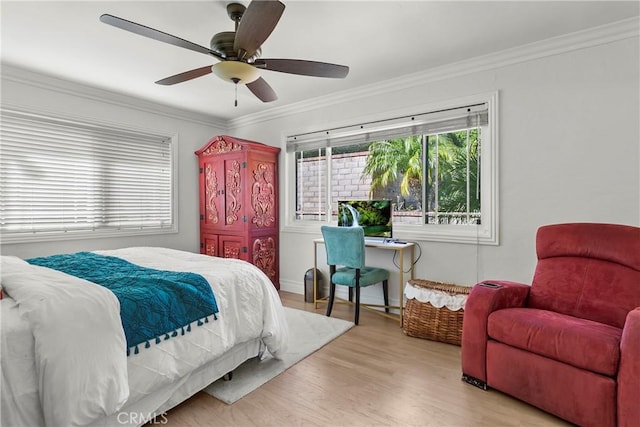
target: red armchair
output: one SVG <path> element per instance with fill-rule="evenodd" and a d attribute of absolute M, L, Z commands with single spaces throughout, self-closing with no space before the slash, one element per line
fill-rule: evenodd
<path fill-rule="evenodd" d="M 462 336 L 462 373 L 465 381 L 485 389 L 490 387 L 508 394 L 580 426 L 623 427 L 640 426 L 640 227 L 610 224 L 574 223 L 543 226 L 537 231 L 536 246 L 538 260 L 531 286 L 507 281 L 495 281 L 480 283 L 474 286 L 466 302 Z"/>

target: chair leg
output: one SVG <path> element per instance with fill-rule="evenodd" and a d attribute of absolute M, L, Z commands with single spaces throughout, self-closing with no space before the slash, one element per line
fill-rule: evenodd
<path fill-rule="evenodd" d="M 360 301 L 360 284 L 359 286 L 360 278 L 360 269 L 356 268 L 358 269 L 355 269 L 355 287 L 354 285 L 356 297 L 355 308 L 355 317 L 354 321 L 355 325 L 358 325 L 359 321 Z M 351 286 L 350 289 L 351 291 Z"/>
<path fill-rule="evenodd" d="M 385 312 L 388 313 L 389 313 L 389 306 L 388 287 L 388 280 L 384 280 L 382 283 L 383 289 L 383 293 L 385 308 Z"/>
<path fill-rule="evenodd" d="M 353 289 L 354 288 L 350 287 L 348 289 L 348 298 L 350 302 L 353 302 Z"/>
<path fill-rule="evenodd" d="M 336 266 L 334 265 L 330 265 L 329 268 L 329 279 L 330 287 L 329 300 L 328 300 L 326 316 L 329 317 L 331 314 L 333 306 L 335 294 L 335 284 L 332 279 L 336 271 Z"/>
<path fill-rule="evenodd" d="M 355 318 L 354 322 L 357 326 L 359 322 L 360 300 L 360 288 L 358 283 L 356 283 L 355 290 L 355 296 L 356 300 L 355 305 Z"/>
<path fill-rule="evenodd" d="M 336 287 L 335 283 L 331 282 L 330 285 L 330 289 L 329 298 L 327 306 L 326 317 L 330 317 L 331 314 L 334 301 L 335 291 L 335 287 Z"/>

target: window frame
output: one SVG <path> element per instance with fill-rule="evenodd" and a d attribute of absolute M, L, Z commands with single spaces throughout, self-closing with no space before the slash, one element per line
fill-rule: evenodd
<path fill-rule="evenodd" d="M 333 129 L 342 127 L 353 126 L 359 122 L 385 121 L 395 117 L 409 116 L 417 111 L 421 113 L 451 109 L 481 103 L 487 103 L 488 124 L 483 127 L 483 136 L 480 155 L 482 159 L 482 165 L 480 173 L 481 191 L 481 224 L 475 225 L 435 224 L 404 224 L 394 223 L 393 230 L 394 237 L 406 240 L 491 245 L 499 245 L 499 149 L 499 91 L 474 95 L 462 98 L 419 106 L 404 110 L 389 111 L 375 118 L 369 117 L 344 123 L 327 123 L 324 129 Z M 296 220 L 296 152 L 285 152 L 284 167 L 284 218 L 282 231 L 287 232 L 317 235 L 320 225 L 335 224 L 329 213 L 325 216 L 330 220 L 324 221 Z M 323 131 L 321 129 L 305 128 L 282 132 L 283 147 L 291 135 Z M 327 201 L 326 205 L 331 207 L 331 166 L 329 161 L 326 175 Z"/>
<path fill-rule="evenodd" d="M 30 243 L 103 238 L 111 238 L 148 235 L 161 235 L 178 233 L 178 226 L 179 222 L 177 201 L 178 179 L 178 134 L 171 135 L 153 130 L 85 118 L 75 117 L 68 115 L 55 114 L 28 109 L 3 107 L 2 111 L 16 114 L 42 118 L 44 121 L 51 120 L 79 126 L 91 126 L 107 132 L 111 129 L 123 130 L 123 132 L 150 136 L 167 141 L 170 145 L 169 151 L 171 156 L 170 165 L 171 180 L 170 184 L 171 224 L 165 227 L 144 227 L 102 228 L 75 230 L 35 231 L 22 231 L 14 232 L 0 231 L 0 244 Z"/>

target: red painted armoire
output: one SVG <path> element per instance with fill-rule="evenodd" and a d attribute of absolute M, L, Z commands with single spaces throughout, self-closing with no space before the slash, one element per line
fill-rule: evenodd
<path fill-rule="evenodd" d="M 279 148 L 228 136 L 222 135 L 213 138 L 195 152 L 199 159 L 200 231 L 200 241 L 201 253 L 214 256 L 243 259 L 257 266 L 270 278 L 276 288 L 279 289 L 278 212 L 278 200 L 277 169 Z"/>

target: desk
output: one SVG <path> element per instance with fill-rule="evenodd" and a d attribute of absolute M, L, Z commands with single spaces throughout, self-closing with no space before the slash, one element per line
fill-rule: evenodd
<path fill-rule="evenodd" d="M 389 306 L 389 308 L 399 309 L 399 317 L 400 325 L 402 325 L 404 298 L 404 285 L 405 281 L 404 276 L 404 265 L 405 251 L 408 251 L 410 256 L 410 278 L 414 279 L 414 271 L 413 267 L 415 254 L 414 252 L 415 244 L 410 242 L 408 243 L 391 243 L 393 242 L 383 243 L 371 242 L 365 241 L 366 248 L 373 248 L 383 250 L 389 250 L 397 252 L 399 256 L 399 306 Z M 317 299 L 317 279 L 316 275 L 317 267 L 317 249 L 319 244 L 324 244 L 324 239 L 314 239 L 314 261 L 313 280 L 314 285 L 313 289 L 314 303 L 314 307 L 317 308 L 317 303 L 327 298 Z M 360 304 L 366 307 L 366 304 Z M 385 314 L 383 311 L 381 314 Z"/>

